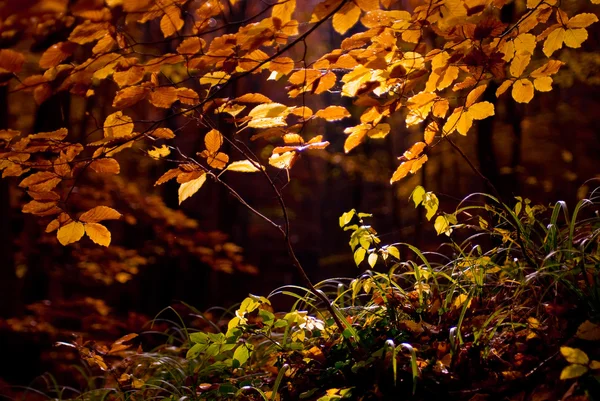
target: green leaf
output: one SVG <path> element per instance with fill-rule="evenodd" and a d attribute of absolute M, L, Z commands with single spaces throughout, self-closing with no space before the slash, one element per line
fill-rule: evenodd
<path fill-rule="evenodd" d="M 579 364 L 573 364 L 568 366 L 563 369 L 560 375 L 560 380 L 565 380 L 579 377 L 586 373 L 589 369 L 587 367 Z"/>
<path fill-rule="evenodd" d="M 208 343 L 209 339 L 207 334 L 202 332 L 196 332 L 189 335 L 192 342 L 199 344 L 204 344 Z"/>
<path fill-rule="evenodd" d="M 586 365 L 589 363 L 589 359 L 586 353 L 585 353 L 579 349 L 564 346 L 559 349 L 561 353 L 569 363 L 576 364 Z"/>
<path fill-rule="evenodd" d="M 341 228 L 342 228 L 350 222 L 356 213 L 356 211 L 357 210 L 353 209 L 349 211 L 344 213 L 343 214 L 339 219 L 339 224 Z"/>
<path fill-rule="evenodd" d="M 417 186 L 413 191 L 409 197 L 409 199 L 413 198 L 412 199 L 415 204 L 415 209 L 422 202 L 426 191 L 425 190 L 422 186 Z"/>
<path fill-rule="evenodd" d="M 249 358 L 250 356 L 250 352 L 247 346 L 245 345 L 240 345 L 235 351 L 233 357 L 233 359 L 238 361 L 241 367 Z"/>
<path fill-rule="evenodd" d="M 358 248 L 354 254 L 354 260 L 357 266 L 361 265 L 360 264 L 364 259 L 366 254 L 366 250 L 363 248 Z"/>
<path fill-rule="evenodd" d="M 197 357 L 205 346 L 204 346 L 200 344 L 195 344 L 187 351 L 186 356 L 187 359 L 193 359 Z"/>
<path fill-rule="evenodd" d="M 373 268 L 377 262 L 378 257 L 377 253 L 373 252 L 368 257 L 368 264 Z"/>

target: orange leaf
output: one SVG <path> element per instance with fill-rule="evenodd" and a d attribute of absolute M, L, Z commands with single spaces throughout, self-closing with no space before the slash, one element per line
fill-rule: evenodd
<path fill-rule="evenodd" d="M 112 105 L 116 108 L 121 108 L 121 109 L 130 107 L 136 104 L 145 98 L 148 92 L 148 89 L 143 87 L 137 86 L 132 86 L 121 90 L 117 92 Z"/>
<path fill-rule="evenodd" d="M 181 29 L 184 25 L 184 21 L 181 17 L 181 13 L 179 7 L 172 5 L 167 7 L 165 11 L 165 15 L 161 18 L 160 25 L 161 30 L 165 38 L 169 37 Z"/>
<path fill-rule="evenodd" d="M 75 43 L 69 42 L 60 42 L 49 47 L 42 55 L 39 61 L 39 66 L 44 69 L 48 69 L 56 66 L 68 57 L 75 51 L 76 47 Z"/>
<path fill-rule="evenodd" d="M 206 42 L 202 38 L 196 37 L 193 37 L 183 40 L 177 48 L 177 52 L 180 54 L 184 54 L 191 55 L 198 53 L 204 47 Z"/>
<path fill-rule="evenodd" d="M 149 99 L 150 103 L 157 107 L 162 108 L 170 108 L 173 103 L 178 100 L 178 94 L 177 89 L 171 86 L 162 87 L 156 88 L 149 93 Z"/>
<path fill-rule="evenodd" d="M 120 166 L 118 162 L 113 158 L 102 158 L 94 160 L 90 165 L 90 168 L 94 170 L 96 173 L 100 173 L 119 174 L 120 172 Z"/>
<path fill-rule="evenodd" d="M 130 135 L 133 131 L 134 127 L 131 117 L 124 115 L 121 111 L 117 111 L 107 117 L 104 123 L 104 134 L 105 138 L 117 138 L 126 137 Z"/>
<path fill-rule="evenodd" d="M 14 73 L 20 72 L 25 61 L 25 57 L 20 53 L 10 49 L 0 49 L 0 72 L 5 71 L 9 72 Z"/>
<path fill-rule="evenodd" d="M 50 172 L 43 171 L 31 175 L 20 182 L 19 187 L 28 187 L 30 191 L 42 192 L 46 192 L 51 190 L 63 180 L 54 173 Z"/>
<path fill-rule="evenodd" d="M 361 13 L 361 9 L 353 2 L 349 0 L 333 17 L 333 27 L 335 31 L 342 35 L 343 35 L 358 22 Z"/>
<path fill-rule="evenodd" d="M 204 139 L 205 144 L 206 148 L 209 153 L 216 153 L 220 148 L 223 142 L 223 138 L 221 134 L 218 130 L 213 129 L 207 133 Z"/>
<path fill-rule="evenodd" d="M 155 182 L 154 186 L 160 185 L 172 179 L 177 177 L 178 175 L 182 174 L 182 171 L 178 168 L 173 168 L 175 169 L 171 169 L 166 172 Z"/>
<path fill-rule="evenodd" d="M 111 234 L 109 230 L 103 225 L 96 223 L 86 223 L 85 226 L 85 232 L 88 237 L 95 243 L 102 246 L 108 247 L 111 241 Z"/>
<path fill-rule="evenodd" d="M 327 120 L 328 121 L 336 121 L 351 116 L 347 109 L 341 106 L 330 106 L 326 108 L 321 110 L 320 110 L 315 113 L 315 117 L 319 117 Z"/>
<path fill-rule="evenodd" d="M 83 224 L 79 222 L 71 222 L 60 228 L 57 233 L 57 237 L 60 243 L 64 246 L 79 241 L 84 234 L 85 230 Z"/>
<path fill-rule="evenodd" d="M 40 216 L 47 216 L 59 213 L 63 211 L 57 206 L 56 201 L 52 202 L 41 202 L 33 200 L 23 206 L 22 211 L 24 213 L 29 213 Z"/>
<path fill-rule="evenodd" d="M 112 208 L 105 206 L 97 206 L 87 211 L 80 216 L 79 220 L 86 223 L 94 223 L 106 220 L 119 220 L 122 216 L 119 212 Z"/>
<path fill-rule="evenodd" d="M 75 28 L 71 33 L 69 37 L 69 41 L 82 45 L 91 42 L 98 40 L 102 38 L 109 33 L 107 29 L 110 24 L 104 22 L 98 23 L 91 22 L 86 20 L 84 23 L 77 26 Z"/>

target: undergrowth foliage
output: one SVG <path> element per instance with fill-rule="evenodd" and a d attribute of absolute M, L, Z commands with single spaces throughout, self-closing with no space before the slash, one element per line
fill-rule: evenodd
<path fill-rule="evenodd" d="M 382 244 L 374 228 L 364 224 L 369 215 L 352 211 L 340 217 L 340 225 L 352 231 L 350 246 L 369 255 L 356 263 L 382 269 L 366 271 L 355 279 L 332 278 L 315 285 L 315 289 L 333 300 L 329 309 L 312 290 L 298 286 L 283 286 L 265 297 L 250 295 L 234 310 L 211 309 L 204 314 L 192 308 L 188 313 L 193 318 L 190 326 L 187 315 L 176 316 L 166 344 L 152 352 L 126 351 L 137 335 L 128 335 L 108 347 L 79 342 L 74 344 L 88 365 L 105 370 L 103 386 L 76 396 L 83 399 L 109 399 L 280 400 L 391 399 L 430 399 L 442 394 L 453 399 L 471 399 L 472 395 L 499 394 L 511 399 L 536 396 L 551 399 L 586 393 L 590 397 L 598 393 L 600 361 L 597 344 L 600 339 L 600 248 L 600 193 L 596 191 L 570 211 L 563 201 L 545 208 L 522 198 L 511 208 L 489 195 L 479 194 L 466 198 L 452 214 L 452 234 L 438 252 L 423 252 L 407 243 Z M 293 297 L 295 305 L 287 312 L 275 312 L 270 300 L 280 296 Z M 331 310 L 347 324 L 340 328 L 332 318 Z"/>

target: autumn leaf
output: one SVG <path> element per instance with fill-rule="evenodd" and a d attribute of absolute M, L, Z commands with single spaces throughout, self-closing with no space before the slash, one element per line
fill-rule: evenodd
<path fill-rule="evenodd" d="M 79 241 L 83 236 L 85 231 L 84 226 L 81 222 L 72 222 L 65 225 L 58 229 L 57 236 L 59 242 L 64 246 Z"/>
<path fill-rule="evenodd" d="M 43 171 L 32 174 L 20 182 L 19 187 L 27 187 L 30 191 L 43 192 L 50 191 L 59 184 L 62 180 L 56 173 Z"/>
<path fill-rule="evenodd" d="M 296 0 L 279 0 L 275 6 L 273 6 L 272 13 L 272 18 L 278 18 L 283 25 L 288 22 L 292 19 L 292 15 L 296 8 Z"/>
<path fill-rule="evenodd" d="M 315 117 L 323 118 L 328 121 L 337 121 L 351 116 L 347 109 L 343 107 L 339 106 L 328 106 L 327 108 L 320 110 L 315 113 Z"/>
<path fill-rule="evenodd" d="M 202 174 L 200 177 L 188 182 L 181 184 L 178 191 L 178 199 L 180 204 L 185 200 L 195 194 L 202 186 L 206 180 L 206 174 Z"/>
<path fill-rule="evenodd" d="M 91 169 L 98 173 L 119 174 L 120 172 L 120 166 L 118 162 L 113 158 L 102 158 L 94 160 L 89 164 Z"/>
<path fill-rule="evenodd" d="M 512 95 L 514 100 L 520 103 L 527 103 L 531 101 L 534 95 L 534 86 L 529 79 L 521 79 L 514 82 L 512 89 Z"/>
<path fill-rule="evenodd" d="M 134 127 L 133 121 L 130 116 L 124 115 L 121 111 L 117 111 L 107 117 L 104 123 L 104 134 L 105 138 L 117 138 L 126 137 L 130 135 L 133 131 Z"/>
<path fill-rule="evenodd" d="M 348 1 L 338 12 L 334 14 L 332 21 L 334 30 L 342 35 L 344 34 L 358 22 L 361 13 L 361 9 L 352 1 Z"/>
<path fill-rule="evenodd" d="M 103 225 L 96 223 L 88 223 L 84 225 L 85 230 L 85 234 L 95 243 L 102 246 L 109 247 L 111 240 L 111 234 L 109 230 Z"/>
<path fill-rule="evenodd" d="M 86 223 L 95 223 L 106 220 L 116 220 L 121 218 L 122 216 L 119 212 L 112 208 L 105 206 L 98 206 L 91 209 L 84 213 L 79 217 L 79 221 Z"/>
<path fill-rule="evenodd" d="M 181 12 L 178 6 L 174 5 L 171 5 L 165 8 L 165 15 L 161 18 L 160 25 L 161 30 L 165 38 L 171 36 L 178 31 L 183 27 L 184 23 L 183 19 L 181 17 Z"/>
<path fill-rule="evenodd" d="M 148 155 L 155 159 L 159 159 L 168 156 L 171 152 L 168 146 L 164 145 L 160 146 L 162 147 L 153 147 L 153 149 L 148 151 Z"/>
<path fill-rule="evenodd" d="M 254 163 L 249 160 L 243 160 L 239 161 L 235 161 L 231 163 L 227 166 L 226 170 L 232 171 L 249 173 L 256 172 L 260 171 L 259 167 Z"/>

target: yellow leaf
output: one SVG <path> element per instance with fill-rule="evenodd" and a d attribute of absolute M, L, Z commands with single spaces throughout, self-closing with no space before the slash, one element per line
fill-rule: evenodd
<path fill-rule="evenodd" d="M 404 162 L 397 168 L 392 177 L 390 180 L 390 183 L 393 183 L 407 176 L 410 171 L 413 164 L 414 164 L 415 160 L 411 160 Z"/>
<path fill-rule="evenodd" d="M 516 54 L 524 53 L 533 54 L 536 46 L 536 37 L 532 34 L 528 33 L 524 33 L 517 36 L 514 40 L 514 48 Z"/>
<path fill-rule="evenodd" d="M 469 107 L 474 104 L 477 100 L 485 91 L 488 85 L 484 84 L 476 87 L 467 95 L 467 98 L 465 104 L 466 107 Z"/>
<path fill-rule="evenodd" d="M 215 72 L 211 72 L 204 75 L 199 81 L 201 85 L 210 85 L 211 88 L 216 85 L 221 85 L 226 83 L 230 79 L 230 75 L 223 71 L 217 71 Z"/>
<path fill-rule="evenodd" d="M 579 349 L 563 346 L 559 348 L 561 353 L 569 363 L 576 364 L 586 365 L 589 363 L 589 359 L 586 353 L 585 353 Z"/>
<path fill-rule="evenodd" d="M 320 110 L 315 113 L 315 117 L 319 117 L 324 119 L 328 121 L 335 121 L 343 119 L 351 116 L 347 109 L 341 106 L 330 106 L 326 108 L 321 110 Z"/>
<path fill-rule="evenodd" d="M 85 226 L 85 232 L 88 237 L 95 243 L 102 246 L 108 247 L 111 241 L 111 234 L 109 230 L 105 226 L 98 223 L 86 223 Z"/>
<path fill-rule="evenodd" d="M 273 154 L 269 159 L 269 164 L 274 167 L 281 169 L 290 169 L 297 159 L 298 155 L 295 151 L 290 151 L 279 154 Z"/>
<path fill-rule="evenodd" d="M 589 369 L 587 367 L 579 364 L 573 364 L 566 367 L 561 371 L 560 378 L 561 380 L 565 380 L 579 377 L 586 373 Z"/>
<path fill-rule="evenodd" d="M 459 133 L 464 136 L 466 136 L 473 123 L 473 119 L 467 110 L 460 115 L 456 128 Z"/>
<path fill-rule="evenodd" d="M 543 51 L 546 56 L 549 57 L 558 49 L 562 48 L 563 42 L 565 38 L 565 29 L 560 27 L 550 33 L 546 39 L 543 46 Z"/>
<path fill-rule="evenodd" d="M 512 86 L 513 82 L 512 80 L 506 80 L 499 86 L 495 93 L 496 97 L 498 97 L 502 95 L 504 93 Z"/>
<path fill-rule="evenodd" d="M 533 82 L 535 89 L 541 92 L 547 92 L 552 90 L 552 83 L 553 81 L 551 77 L 538 77 L 540 78 L 535 78 Z"/>
<path fill-rule="evenodd" d="M 425 129 L 424 134 L 424 140 L 427 145 L 431 144 L 435 136 L 439 131 L 439 127 L 436 121 L 433 121 L 429 123 Z"/>
<path fill-rule="evenodd" d="M 484 101 L 474 104 L 467 109 L 467 112 L 470 117 L 475 120 L 481 120 L 494 115 L 495 109 L 494 111 L 494 106 L 491 102 Z"/>
<path fill-rule="evenodd" d="M 133 132 L 134 126 L 132 119 L 128 116 L 123 114 L 120 110 L 107 117 L 104 123 L 104 134 L 105 138 L 117 138 L 129 136 Z"/>
<path fill-rule="evenodd" d="M 391 129 L 390 125 L 386 123 L 382 123 L 367 131 L 367 136 L 374 139 L 382 139 L 386 137 L 389 133 Z"/>
<path fill-rule="evenodd" d="M 581 28 L 585 28 L 593 23 L 598 22 L 598 18 L 595 14 L 589 13 L 582 13 L 570 18 L 566 25 L 570 29 Z"/>
<path fill-rule="evenodd" d="M 146 133 L 150 135 L 155 138 L 162 139 L 171 139 L 175 137 L 175 135 L 171 129 L 167 128 L 158 128 Z"/>
<path fill-rule="evenodd" d="M 202 174 L 200 177 L 191 181 L 181 184 L 179 188 L 178 193 L 179 205 L 186 199 L 190 197 L 196 193 L 202 186 L 206 180 L 206 174 Z"/>
<path fill-rule="evenodd" d="M 459 294 L 455 299 L 453 303 L 453 308 L 457 309 L 461 307 L 469 298 L 470 297 L 466 294 Z M 467 308 L 470 306 L 471 302 L 471 300 L 469 300 L 469 304 L 468 302 Z M 436 221 L 437 223 L 437 218 Z"/>
<path fill-rule="evenodd" d="M 204 138 L 205 147 L 209 153 L 216 153 L 220 148 L 222 146 L 223 140 L 222 134 L 216 129 L 213 129 L 207 133 Z"/>
<path fill-rule="evenodd" d="M 282 115 L 287 111 L 288 107 L 282 104 L 278 103 L 268 103 L 266 104 L 261 104 L 252 109 L 248 115 L 254 119 L 261 118 L 269 118 L 278 117 Z"/>
<path fill-rule="evenodd" d="M 254 163 L 249 160 L 239 160 L 241 161 L 237 161 L 233 162 L 227 166 L 226 170 L 234 171 L 239 172 L 243 172 L 247 173 L 256 172 L 260 171 L 259 167 Z"/>
<path fill-rule="evenodd" d="M 513 77 L 519 78 L 529 64 L 531 60 L 532 54 L 528 53 L 518 53 L 513 59 L 510 66 L 510 72 Z"/>
<path fill-rule="evenodd" d="M 155 159 L 160 159 L 160 158 L 168 156 L 170 154 L 170 150 L 166 145 L 162 145 L 159 149 L 159 147 L 153 147 L 153 149 L 148 151 L 148 155 Z"/>
<path fill-rule="evenodd" d="M 452 133 L 452 132 L 456 130 L 458 123 L 459 120 L 464 113 L 463 108 L 464 107 L 458 107 L 453 110 L 453 112 L 449 117 L 444 125 L 442 129 L 442 135 L 448 135 Z"/>
<path fill-rule="evenodd" d="M 120 219 L 122 215 L 116 210 L 106 206 L 98 206 L 91 209 L 84 213 L 80 216 L 79 220 L 85 223 L 94 223 L 106 220 L 113 220 Z"/>
<path fill-rule="evenodd" d="M 281 0 L 272 8 L 272 18 L 278 18 L 283 25 L 288 22 L 292 19 L 292 15 L 295 10 L 296 6 L 296 0 Z"/>
<path fill-rule="evenodd" d="M 583 42 L 587 39 L 588 35 L 586 28 L 578 28 L 576 29 L 567 29 L 565 33 L 564 40 L 565 45 L 571 48 L 579 48 Z"/>
<path fill-rule="evenodd" d="M 589 365 L 589 368 L 593 370 L 597 370 L 600 369 L 600 361 L 592 360 Z"/>
<path fill-rule="evenodd" d="M 60 228 L 57 233 L 57 237 L 60 243 L 64 246 L 79 241 L 84 234 L 84 225 L 79 222 L 72 222 Z"/>
<path fill-rule="evenodd" d="M 534 87 L 532 83 L 527 79 L 520 79 L 515 82 L 512 89 L 512 95 L 515 101 L 522 103 L 528 103 L 533 98 L 534 94 Z"/>
<path fill-rule="evenodd" d="M 333 17 L 333 27 L 335 31 L 342 35 L 344 34 L 358 22 L 361 13 L 361 9 L 353 2 L 349 0 Z"/>

